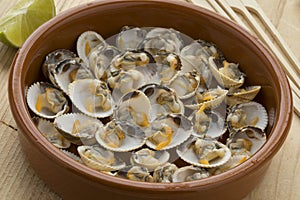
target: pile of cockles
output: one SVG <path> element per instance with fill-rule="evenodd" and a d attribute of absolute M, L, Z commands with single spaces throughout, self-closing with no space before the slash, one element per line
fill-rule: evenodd
<path fill-rule="evenodd" d="M 158 183 L 165 182 L 183 182 L 201 179 L 225 172 L 244 162 L 261 148 L 266 141 L 265 130 L 269 121 L 265 106 L 253 100 L 262 88 L 258 85 L 245 86 L 246 75 L 240 69 L 238 64 L 227 60 L 222 52 L 215 44 L 200 39 L 194 40 L 171 28 L 153 27 L 129 27 L 125 26 L 118 34 L 105 40 L 100 34 L 94 31 L 83 32 L 77 39 L 76 53 L 66 49 L 57 49 L 47 55 L 41 69 L 45 77 L 44 82 L 34 82 L 26 92 L 27 103 L 32 112 L 33 120 L 38 129 L 53 145 L 78 162 L 100 172 L 132 180 Z"/>

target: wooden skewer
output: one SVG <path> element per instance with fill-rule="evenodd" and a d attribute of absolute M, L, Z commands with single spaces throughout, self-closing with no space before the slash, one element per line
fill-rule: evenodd
<path fill-rule="evenodd" d="M 224 16 L 224 12 L 228 19 L 229 18 L 236 22 L 250 32 L 254 31 L 255 34 L 259 36 L 259 37 L 273 52 L 281 63 L 288 76 L 288 78 L 293 94 L 294 110 L 299 117 L 300 115 L 300 79 L 297 73 L 300 71 L 298 66 L 300 66 L 296 58 L 288 48 L 286 44 L 283 40 L 280 35 L 270 21 L 265 15 L 255 0 L 218 0 L 214 1 L 210 0 L 191 0 L 191 2 L 199 6 L 203 6 L 208 9 L 215 12 L 219 12 L 220 8 L 225 10 L 220 14 Z M 267 28 L 268 30 L 275 39 L 278 45 L 289 60 L 289 63 L 273 43 L 268 36 L 261 27 L 256 21 L 251 14 L 247 9 L 256 14 Z M 248 21 L 251 26 L 252 30 L 248 28 L 236 13 L 240 14 Z M 291 62 L 295 66 L 292 67 L 290 65 Z"/>

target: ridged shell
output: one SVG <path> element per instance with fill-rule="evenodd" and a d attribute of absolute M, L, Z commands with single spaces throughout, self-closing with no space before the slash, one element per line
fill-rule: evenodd
<path fill-rule="evenodd" d="M 68 87 L 70 83 L 76 80 L 83 79 L 93 79 L 94 77 L 90 70 L 89 70 L 81 60 L 77 59 L 68 59 L 63 61 L 57 66 L 56 71 L 54 75 L 54 78 L 59 88 L 65 92 L 67 95 L 68 93 Z"/>
<path fill-rule="evenodd" d="M 225 124 L 224 116 L 223 116 L 219 113 L 215 111 L 208 111 L 204 113 L 207 117 L 209 123 L 201 125 L 198 120 L 197 122 L 197 118 L 196 116 L 198 111 L 195 111 L 192 117 L 192 121 L 194 125 L 194 130 L 193 135 L 197 137 L 207 137 L 215 139 L 219 137 L 224 134 L 227 130 L 227 128 Z M 208 127 L 204 127 L 205 131 L 199 131 L 199 129 L 202 130 L 202 127 L 198 127 L 200 126 L 206 126 Z"/>
<path fill-rule="evenodd" d="M 168 183 L 173 182 L 173 175 L 178 169 L 178 167 L 174 164 L 168 163 L 163 164 L 165 165 L 159 166 L 154 170 L 153 175 L 154 182 L 157 182 L 162 183 L 160 182 Z"/>
<path fill-rule="evenodd" d="M 215 88 L 213 88 L 208 90 L 201 94 L 197 93 L 195 98 L 197 102 L 193 103 L 195 104 L 189 104 L 185 106 L 191 109 L 197 109 L 197 110 L 202 106 L 204 105 L 206 109 L 207 108 L 212 109 L 216 108 L 221 105 L 221 104 L 225 99 L 228 92 L 228 90 L 223 89 L 219 87 Z M 202 99 L 210 96 L 215 96 L 211 99 L 207 100 L 204 100 Z"/>
<path fill-rule="evenodd" d="M 214 175 L 222 173 L 227 171 L 241 164 L 246 161 L 249 157 L 250 156 L 244 155 L 233 155 L 229 160 L 229 161 L 222 165 L 214 169 L 212 169 Z"/>
<path fill-rule="evenodd" d="M 126 165 L 121 159 L 115 156 L 113 152 L 104 149 L 98 146 L 79 146 L 77 149 L 80 156 L 84 164 L 91 168 L 96 170 L 99 171 L 112 171 L 119 170 L 125 167 Z"/>
<path fill-rule="evenodd" d="M 68 113 L 70 114 L 65 114 L 58 117 L 54 120 L 54 124 L 63 136 L 75 144 L 82 145 L 80 144 L 90 145 L 94 144 L 96 142 L 95 138 L 95 134 L 99 132 L 103 126 L 102 122 L 100 120 L 78 113 Z M 90 124 L 90 127 L 86 126 Z M 79 130 L 82 128 L 84 130 Z M 87 132 L 90 131 L 92 132 Z"/>
<path fill-rule="evenodd" d="M 200 77 L 199 77 L 196 72 L 186 72 L 188 73 L 180 74 L 173 79 L 172 79 L 168 85 L 171 88 L 176 92 L 177 96 L 181 99 L 186 99 L 194 95 L 198 88 L 200 80 L 199 81 Z"/>
<path fill-rule="evenodd" d="M 80 157 L 71 152 L 70 151 L 61 149 L 62 152 L 74 160 L 80 163 L 83 163 Z"/>
<path fill-rule="evenodd" d="M 81 80 L 77 80 L 69 84 L 69 95 L 72 102 L 81 112 L 89 116 L 98 118 L 102 118 L 107 117 L 113 114 L 114 104 L 114 102 L 109 90 L 105 83 L 99 80 L 95 79 L 83 79 Z M 100 100 L 105 102 L 107 107 L 108 108 L 104 109 L 102 107 L 98 108 L 96 103 L 98 103 L 101 101 L 95 98 L 100 98 L 100 95 L 104 95 L 106 99 L 107 100 Z M 94 87 L 98 87 L 104 91 L 100 94 L 92 94 L 95 92 Z M 101 87 L 106 87 L 104 88 Z M 94 106 L 92 107 L 89 106 Z"/>
<path fill-rule="evenodd" d="M 153 151 L 149 149 L 145 148 L 142 149 L 133 153 L 130 159 L 131 164 L 147 168 L 149 172 L 151 172 L 156 168 L 159 166 L 161 166 L 168 162 L 170 155 L 167 151 Z"/>
<path fill-rule="evenodd" d="M 231 78 L 222 73 L 221 73 L 216 64 L 214 60 L 215 58 L 210 56 L 208 64 L 209 68 L 214 76 L 218 83 L 226 88 L 233 88 L 231 87 L 237 88 L 244 84 L 245 77 L 244 79 L 244 74 L 240 73 L 239 79 L 237 80 Z"/>
<path fill-rule="evenodd" d="M 226 102 L 229 106 L 233 106 L 237 104 L 246 103 L 253 100 L 259 92 L 261 88 L 261 86 L 248 86 L 243 89 L 235 88 L 229 89 L 228 94 L 227 92 Z"/>
<path fill-rule="evenodd" d="M 268 121 L 268 115 L 266 109 L 260 103 L 252 101 L 251 101 L 247 103 L 238 104 L 231 109 L 226 119 L 229 131 L 236 130 L 237 130 L 243 127 L 250 126 L 254 126 L 259 128 L 263 130 L 267 127 Z"/>
<path fill-rule="evenodd" d="M 78 37 L 76 46 L 77 52 L 80 58 L 88 65 L 89 65 L 89 61 L 88 57 L 92 49 L 101 44 L 101 45 L 105 46 L 106 43 L 104 39 L 103 39 L 101 35 L 94 31 L 87 31 L 85 32 L 84 32 Z"/>
<path fill-rule="evenodd" d="M 145 37 L 145 36 L 147 32 L 146 30 L 136 27 L 132 27 L 124 26 L 121 31 L 118 35 L 116 39 L 116 46 L 123 52 L 127 50 L 137 50 L 140 46 Z"/>
<path fill-rule="evenodd" d="M 103 127 L 101 131 L 97 132 L 95 137 L 98 143 L 105 148 L 112 151 L 119 152 L 128 152 L 139 148 L 145 144 L 146 138 L 144 131 L 136 125 L 125 122 L 117 121 L 111 121 Z M 118 140 L 113 143 L 113 145 L 109 145 L 107 139 L 107 133 L 114 134 L 108 139 L 113 139 Z M 120 143 L 116 145 L 115 146 L 116 143 Z M 120 134 L 122 135 L 117 135 Z"/>
<path fill-rule="evenodd" d="M 131 180 L 145 182 L 153 182 L 153 178 L 150 174 L 147 168 L 139 166 L 126 166 L 126 167 L 118 171 L 116 176 L 119 177 L 125 178 Z"/>
<path fill-rule="evenodd" d="M 31 85 L 28 90 L 27 93 L 26 97 L 29 108 L 37 115 L 44 118 L 49 119 L 53 119 L 65 113 L 69 110 L 68 102 L 62 91 L 61 91 L 54 86 L 48 83 L 42 82 L 38 82 Z M 59 105 L 53 107 L 53 102 L 50 103 L 49 100 L 53 98 L 58 98 L 58 94 L 60 98 L 58 101 Z M 49 89 L 54 92 L 54 94 L 50 92 L 47 96 L 46 90 L 47 90 Z M 54 112 L 47 108 L 48 107 L 52 107 L 50 108 L 56 111 Z"/>
<path fill-rule="evenodd" d="M 186 162 L 195 166 L 197 166 L 207 168 L 211 168 L 223 165 L 224 164 L 230 159 L 231 155 L 229 148 L 225 145 L 215 140 L 209 140 L 197 138 L 191 138 L 185 142 L 179 146 L 178 146 L 176 151 L 180 158 Z M 198 162 L 203 158 L 201 157 L 210 155 L 206 152 L 212 150 L 212 152 L 216 152 L 218 156 L 214 158 L 214 156 L 212 159 L 208 159 L 205 157 L 202 159 L 207 160 L 209 161 L 206 163 Z M 197 149 L 197 151 L 199 150 L 199 154 L 198 156 L 194 149 L 195 148 L 195 144 L 199 142 L 203 143 L 203 145 L 205 145 L 202 149 Z M 219 149 L 221 154 L 223 154 L 223 156 L 219 156 L 218 150 L 219 152 Z M 207 153 L 207 154 L 208 155 L 203 155 L 203 153 Z M 208 150 L 206 146 L 208 146 L 209 144 L 209 148 Z M 212 148 L 210 147 L 214 147 L 214 149 L 209 149 Z"/>
<path fill-rule="evenodd" d="M 114 113 L 114 118 L 120 121 L 126 121 L 137 125 L 144 128 L 148 127 L 150 123 L 150 111 L 151 107 L 150 102 L 146 95 L 142 92 L 138 90 L 132 90 L 131 92 L 127 93 L 123 96 L 122 96 L 118 105 Z"/>
<path fill-rule="evenodd" d="M 41 118 L 35 117 L 34 116 L 33 120 L 38 129 L 45 138 L 52 144 L 58 148 L 69 148 L 71 144 L 67 139 L 63 137 L 55 127 L 54 124 L 47 120 Z"/>
<path fill-rule="evenodd" d="M 237 131 L 230 135 L 230 136 L 227 140 L 227 145 L 233 153 L 239 154 L 242 150 L 242 155 L 247 155 L 243 152 L 249 151 L 252 155 L 258 151 L 265 143 L 267 139 L 266 138 L 266 133 L 261 130 L 260 128 L 254 127 L 248 126 L 250 127 L 245 127 Z M 243 139 L 245 140 L 240 143 L 238 141 L 239 139 Z"/>
<path fill-rule="evenodd" d="M 180 114 L 170 114 L 163 116 L 159 117 L 152 122 L 151 127 L 147 132 L 148 138 L 146 142 L 147 146 L 153 149 L 160 150 L 165 150 L 173 148 L 177 146 L 185 141 L 191 136 L 192 132 L 192 124 L 189 119 L 188 119 L 184 116 Z"/>
<path fill-rule="evenodd" d="M 187 166 L 180 168 L 173 174 L 172 178 L 173 182 L 181 182 L 192 181 L 201 179 L 206 178 L 210 176 L 210 173 L 207 171 L 205 169 L 193 166 Z"/>

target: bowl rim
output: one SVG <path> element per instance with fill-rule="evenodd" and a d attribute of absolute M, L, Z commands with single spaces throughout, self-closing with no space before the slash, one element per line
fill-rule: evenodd
<path fill-rule="evenodd" d="M 284 72 L 274 54 L 256 37 L 251 34 L 234 22 L 210 11 L 190 3 L 172 0 L 171 1 L 157 0 L 153 0 L 149 1 L 145 0 L 115 0 L 113 1 L 107 0 L 99 1 L 86 3 L 72 8 L 62 12 L 41 26 L 29 37 L 18 51 L 12 64 L 8 86 L 9 101 L 13 116 L 23 134 L 36 144 L 37 148 L 44 154 L 49 157 L 58 164 L 71 170 L 73 173 L 97 182 L 115 187 L 120 186 L 128 189 L 137 188 L 142 190 L 173 191 L 176 186 L 176 191 L 182 191 L 189 189 L 203 188 L 225 184 L 231 181 L 239 178 L 255 170 L 274 156 L 282 145 L 288 133 L 291 123 L 293 108 L 290 87 Z M 51 144 L 40 134 L 34 134 L 39 132 L 33 124 L 31 117 L 26 107 L 26 102 L 24 89 L 25 87 L 25 79 L 22 75 L 22 65 L 28 53 L 38 38 L 62 20 L 78 13 L 96 7 L 123 3 L 157 5 L 170 5 L 195 12 L 200 12 L 217 21 L 221 21 L 223 24 L 242 36 L 261 51 L 263 55 L 272 66 L 276 77 L 280 76 L 281 80 L 277 83 L 281 90 L 280 99 L 276 106 L 281 109 L 276 111 L 275 119 L 281 126 L 275 124 L 265 145 L 255 154 L 243 163 L 231 170 L 203 179 L 189 182 L 177 183 L 150 183 L 133 181 L 116 177 L 98 172 L 73 160 Z"/>

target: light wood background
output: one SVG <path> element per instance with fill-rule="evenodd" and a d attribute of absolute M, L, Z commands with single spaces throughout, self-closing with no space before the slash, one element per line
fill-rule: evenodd
<path fill-rule="evenodd" d="M 17 127 L 11 114 L 8 101 L 7 88 L 8 77 L 11 63 L 17 50 L 0 44 L 0 101 L 1 105 L 0 110 L 0 199 L 15 200 L 30 200 L 28 199 L 37 200 L 56 200 L 60 199 L 35 173 L 27 161 L 21 149 L 17 135 Z M 274 157 L 265 177 L 249 195 L 243 200 L 300 200 L 300 121 L 299 117 L 294 114 L 291 130 L 283 146 L 276 156 Z M 280 33 L 296 56 L 299 61 L 300 59 L 300 0 L 256 0 Z M 91 1 L 92 0 L 55 0 L 57 11 L 58 13 L 71 7 Z M 18 0 L 0 0 L 0 16 L 4 15 L 5 13 Z"/>

